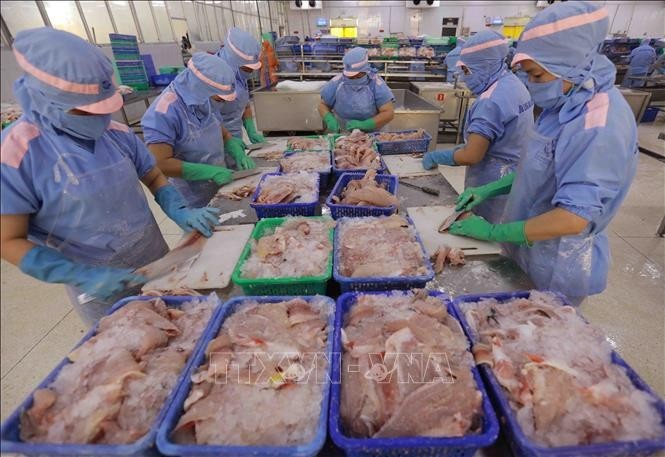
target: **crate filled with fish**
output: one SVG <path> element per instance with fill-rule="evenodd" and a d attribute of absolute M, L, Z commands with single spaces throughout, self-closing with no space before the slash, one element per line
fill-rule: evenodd
<path fill-rule="evenodd" d="M 317 151 L 331 151 L 331 145 L 328 135 L 311 135 L 309 136 L 304 136 L 292 137 L 288 139 L 286 144 L 288 152 Z"/>
<path fill-rule="evenodd" d="M 351 456 L 397 456 L 408 455 L 441 456 L 471 456 L 481 447 L 490 446 L 498 437 L 499 425 L 475 365 L 467 340 L 446 296 L 440 293 L 420 290 L 359 293 L 346 293 L 339 297 L 337 304 L 334 354 L 340 354 L 333 367 L 333 379 L 340 381 L 332 384 L 329 429 L 333 442 Z"/>
<path fill-rule="evenodd" d="M 332 299 L 322 296 L 279 296 L 275 297 L 236 297 L 229 301 L 212 324 L 212 331 L 196 353 L 186 381 L 182 385 L 160 428 L 157 443 L 162 454 L 182 456 L 229 455 L 313 456 L 320 450 L 325 442 L 332 354 L 332 333 L 334 324 L 335 304 Z"/>
<path fill-rule="evenodd" d="M 287 151 L 279 161 L 280 167 L 280 172 L 285 173 L 294 173 L 302 171 L 309 172 L 314 172 L 319 174 L 319 185 L 321 190 L 326 189 L 329 183 L 331 172 L 331 160 L 329 151 L 301 151 L 291 152 Z"/>
<path fill-rule="evenodd" d="M 194 351 L 220 303 L 215 294 L 208 297 L 129 297 L 117 303 L 110 314 L 102 318 L 66 358 L 46 378 L 1 426 L 2 451 L 30 455 L 61 455 L 65 456 L 86 455 L 141 455 L 152 450 L 159 425 L 191 360 L 190 356 Z"/>
<path fill-rule="evenodd" d="M 378 152 L 383 155 L 414 153 L 423 153 L 427 151 L 432 137 L 428 132 L 421 128 L 419 129 L 409 130 L 394 132 L 377 132 L 372 134 L 377 145 Z"/>
<path fill-rule="evenodd" d="M 232 275 L 233 282 L 242 288 L 247 295 L 302 295 L 325 294 L 328 280 L 332 277 L 333 251 L 333 234 L 335 222 L 328 217 L 298 217 L 294 218 L 275 218 L 263 219 L 257 223 L 241 255 Z"/>
<path fill-rule="evenodd" d="M 331 216 L 335 219 L 347 217 L 386 216 L 395 213 L 399 204 L 397 196 L 398 178 L 393 175 L 377 175 L 376 170 L 370 169 L 365 174 L 359 173 L 345 173 L 341 175 L 326 201 L 326 205 L 330 208 Z"/>
<path fill-rule="evenodd" d="M 490 392 L 511 446 L 518 455 L 535 456 L 623 456 L 646 455 L 665 448 L 665 404 L 615 352 L 602 331 L 589 323 L 560 296 L 550 292 L 527 291 L 510 293 L 462 296 L 455 300 L 454 307 L 473 346 L 472 351 Z"/>
<path fill-rule="evenodd" d="M 380 173 L 386 172 L 387 168 L 377 151 L 375 142 L 372 136 L 357 129 L 350 134 L 345 136 L 335 136 L 334 140 L 332 153 L 333 163 L 333 175 L 336 179 L 343 173 L 348 171 L 359 172 L 364 172 L 369 169 L 373 169 Z"/>
<path fill-rule="evenodd" d="M 319 200 L 319 174 L 303 171 L 294 173 L 267 173 L 263 175 L 250 201 L 250 205 L 255 211 L 258 219 L 273 217 L 294 216 L 315 216 Z"/>
<path fill-rule="evenodd" d="M 342 218 L 338 221 L 335 232 L 334 270 L 333 275 L 343 292 L 354 291 L 379 291 L 383 290 L 421 288 L 434 277 L 434 272 L 413 224 L 409 219 L 399 215 L 393 215 L 384 217 Z"/>

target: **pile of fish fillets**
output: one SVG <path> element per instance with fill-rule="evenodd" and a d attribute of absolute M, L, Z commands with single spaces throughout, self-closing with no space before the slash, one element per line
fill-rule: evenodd
<path fill-rule="evenodd" d="M 332 195 L 332 201 L 339 204 L 365 206 L 388 207 L 392 205 L 399 205 L 399 201 L 396 196 L 389 192 L 386 188 L 385 184 L 380 184 L 376 182 L 376 170 L 370 169 L 365 174 L 363 178 L 351 180 L 342 191 L 340 196 Z"/>
<path fill-rule="evenodd" d="M 342 221 L 339 226 L 340 251 L 340 262 L 339 271 L 343 276 L 352 277 L 387 277 L 423 275 L 428 272 L 426 258 L 421 246 L 416 239 L 416 234 L 415 230 L 404 217 L 396 215 L 385 217 L 348 218 Z"/>
<path fill-rule="evenodd" d="M 479 431 L 482 423 L 482 397 L 472 375 L 473 359 L 468 349 L 468 343 L 457 320 L 450 316 L 440 300 L 429 296 L 424 289 L 410 293 L 395 292 L 391 295 L 359 295 L 356 303 L 346 314 L 342 331 L 343 345 L 340 412 L 346 433 L 351 436 L 380 438 L 426 436 L 431 437 L 458 437 Z"/>
<path fill-rule="evenodd" d="M 385 142 L 389 142 L 407 140 L 412 140 L 421 139 L 425 137 L 425 130 L 421 128 L 411 132 L 383 132 L 376 135 L 377 141 Z"/>
<path fill-rule="evenodd" d="M 326 350 L 329 329 L 327 324 L 329 315 L 333 312 L 328 303 L 315 298 L 309 303 L 299 298 L 283 302 L 261 304 L 251 301 L 241 304 L 231 316 L 226 319 L 217 337 L 210 342 L 207 348 L 207 362 L 192 375 L 192 388 L 184 404 L 184 412 L 174 430 L 174 440 L 181 443 L 241 445 L 292 445 L 305 443 L 314 438 L 319 418 L 328 365 Z"/>
<path fill-rule="evenodd" d="M 268 175 L 260 182 L 260 192 L 256 199 L 256 203 L 263 204 L 309 203 L 317 201 L 319 193 L 318 176 L 316 173 L 303 172 L 275 175 Z"/>
<path fill-rule="evenodd" d="M 585 322 L 572 307 L 563 306 L 559 298 L 550 293 L 531 291 L 529 298 L 519 298 L 499 304 L 495 299 L 485 299 L 478 302 L 461 304 L 462 310 L 472 330 L 474 341 L 473 351 L 477 364 L 488 364 L 507 394 L 518 421 L 527 436 L 543 446 L 561 446 L 634 440 L 662 437 L 665 432 L 652 397 L 635 388 L 622 367 L 611 362 L 612 348 L 600 330 Z"/>
<path fill-rule="evenodd" d="M 292 173 L 300 171 L 317 172 L 321 173 L 330 172 L 331 164 L 329 151 L 305 151 L 286 155 L 280 161 L 281 170 L 285 173 Z"/>
<path fill-rule="evenodd" d="M 325 272 L 332 249 L 332 245 L 329 238 L 329 231 L 334 226 L 334 222 L 326 220 L 313 220 L 305 218 L 289 218 L 285 223 L 275 229 L 273 233 L 265 234 L 257 240 L 251 240 L 251 254 L 241 267 L 241 274 L 243 278 L 299 277 L 306 276 L 320 276 Z"/>
<path fill-rule="evenodd" d="M 187 360 L 212 313 L 216 300 L 210 299 L 199 302 L 189 302 L 178 308 L 167 307 L 161 298 L 144 301 L 134 301 L 100 320 L 97 333 L 69 355 L 70 364 L 65 365 L 49 387 L 35 391 L 33 405 L 23 413 L 21 420 L 21 439 L 31 442 L 68 443 L 125 444 L 135 442 L 148 432 L 165 400 L 173 388 Z"/>
<path fill-rule="evenodd" d="M 293 137 L 287 140 L 287 149 L 293 151 L 330 151 L 330 145 L 328 139 L 324 137 L 315 138 L 297 137 Z"/>
<path fill-rule="evenodd" d="M 356 169 L 381 169 L 381 158 L 374 148 L 373 137 L 357 129 L 349 135 L 340 137 L 336 140 L 333 153 L 336 168 L 345 170 Z"/>

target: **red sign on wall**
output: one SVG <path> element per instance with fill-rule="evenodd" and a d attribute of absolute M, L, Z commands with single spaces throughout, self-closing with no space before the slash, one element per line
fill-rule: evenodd
<path fill-rule="evenodd" d="M 443 102 L 445 99 L 445 93 L 438 93 L 436 99 L 437 97 L 437 101 Z"/>

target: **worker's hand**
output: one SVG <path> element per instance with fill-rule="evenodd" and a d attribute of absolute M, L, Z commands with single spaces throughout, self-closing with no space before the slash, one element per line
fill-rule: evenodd
<path fill-rule="evenodd" d="M 86 293 L 99 299 L 106 300 L 126 289 L 147 282 L 145 277 L 134 274 L 132 270 L 106 267 L 93 267 L 77 263 L 69 259 L 61 253 L 54 249 L 41 246 L 35 246 L 24 255 L 19 265 L 21 271 L 40 280 L 51 283 L 64 283 L 81 289 Z"/>
<path fill-rule="evenodd" d="M 454 155 L 455 149 L 450 150 L 434 151 L 425 153 L 422 160 L 423 168 L 427 170 L 433 169 L 438 165 L 458 166 L 454 159 Z"/>
<path fill-rule="evenodd" d="M 204 207 L 202 208 L 196 208 L 192 209 L 188 208 L 182 208 L 176 211 L 171 218 L 186 232 L 194 230 L 198 231 L 207 238 L 213 235 L 214 227 L 218 224 L 219 218 L 220 210 L 212 207 Z"/>
<path fill-rule="evenodd" d="M 452 234 L 465 236 L 481 240 L 500 242 L 508 242 L 521 245 L 528 244 L 525 232 L 525 222 L 523 221 L 501 224 L 492 224 L 480 216 L 474 215 L 463 220 L 454 222 L 450 227 L 448 231 Z"/>
<path fill-rule="evenodd" d="M 513 172 L 496 181 L 491 182 L 483 186 L 467 188 L 458 198 L 456 202 L 456 211 L 468 211 L 488 199 L 500 195 L 509 193 L 516 174 Z"/>
<path fill-rule="evenodd" d="M 339 123 L 333 113 L 329 112 L 324 115 L 323 120 L 326 126 L 326 128 L 329 132 L 334 133 L 339 133 L 340 129 L 340 127 Z"/>
<path fill-rule="evenodd" d="M 230 182 L 233 180 L 233 171 L 227 168 L 219 166 L 207 164 L 198 163 L 182 162 L 182 178 L 189 181 L 201 181 L 210 180 L 221 186 Z"/>
<path fill-rule="evenodd" d="M 251 117 L 243 119 L 243 124 L 248 135 L 250 141 L 252 144 L 265 142 L 265 137 L 257 132 L 254 121 Z"/>
<path fill-rule="evenodd" d="M 372 118 L 362 120 L 351 120 L 346 123 L 346 129 L 350 131 L 355 129 L 359 129 L 363 131 L 372 131 L 376 130 L 376 121 Z"/>
<path fill-rule="evenodd" d="M 234 159 L 237 165 L 238 169 L 242 170 L 255 168 L 256 165 L 252 159 L 246 155 L 245 151 L 245 147 L 244 143 L 239 138 L 232 137 L 224 142 L 225 151 L 228 151 L 229 155 Z"/>

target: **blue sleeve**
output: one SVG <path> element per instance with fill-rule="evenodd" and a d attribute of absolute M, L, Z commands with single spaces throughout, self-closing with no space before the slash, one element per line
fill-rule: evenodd
<path fill-rule="evenodd" d="M 377 75 L 374 85 L 374 89 L 375 105 L 378 110 L 382 106 L 390 101 L 394 102 L 395 100 L 394 95 L 388 85 L 383 81 L 381 77 Z"/>
<path fill-rule="evenodd" d="M 335 104 L 336 99 L 335 98 L 336 92 L 341 78 L 337 79 L 335 77 L 329 81 L 321 88 L 320 93 L 321 98 L 326 105 L 331 109 Z"/>
<path fill-rule="evenodd" d="M 29 173 L 30 167 L 26 166 L 28 160 L 24 159 L 21 165 L 17 168 L 4 164 L 1 165 L 0 172 L 1 179 L 0 204 L 0 214 L 29 214 L 36 213 L 40 207 L 40 201 L 33 186 L 33 181 Z"/>
<path fill-rule="evenodd" d="M 491 143 L 502 137 L 505 131 L 505 125 L 507 121 L 499 106 L 495 102 L 490 99 L 482 99 L 478 98 L 472 108 L 466 130 L 466 134 L 475 133 L 487 138 Z"/>
<path fill-rule="evenodd" d="M 144 143 L 135 135 L 131 133 L 133 144 L 133 155 L 131 158 L 134 163 L 139 178 L 142 178 L 151 170 L 156 167 L 156 159 L 148 149 Z"/>
<path fill-rule="evenodd" d="M 627 164 L 631 157 L 635 155 L 635 150 L 630 150 L 630 143 L 623 131 L 613 133 L 609 127 L 600 129 L 582 130 L 579 124 L 562 132 L 556 147 L 554 164 L 557 189 L 552 201 L 553 205 L 567 210 L 589 221 L 593 221 L 604 212 L 607 201 L 617 196 L 623 189 Z"/>
<path fill-rule="evenodd" d="M 158 102 L 156 100 L 144 115 L 141 121 L 144 137 L 145 144 L 165 143 L 174 146 L 179 136 L 179 128 L 180 122 L 178 114 L 173 104 L 169 106 L 166 112 L 158 112 L 153 105 Z"/>

